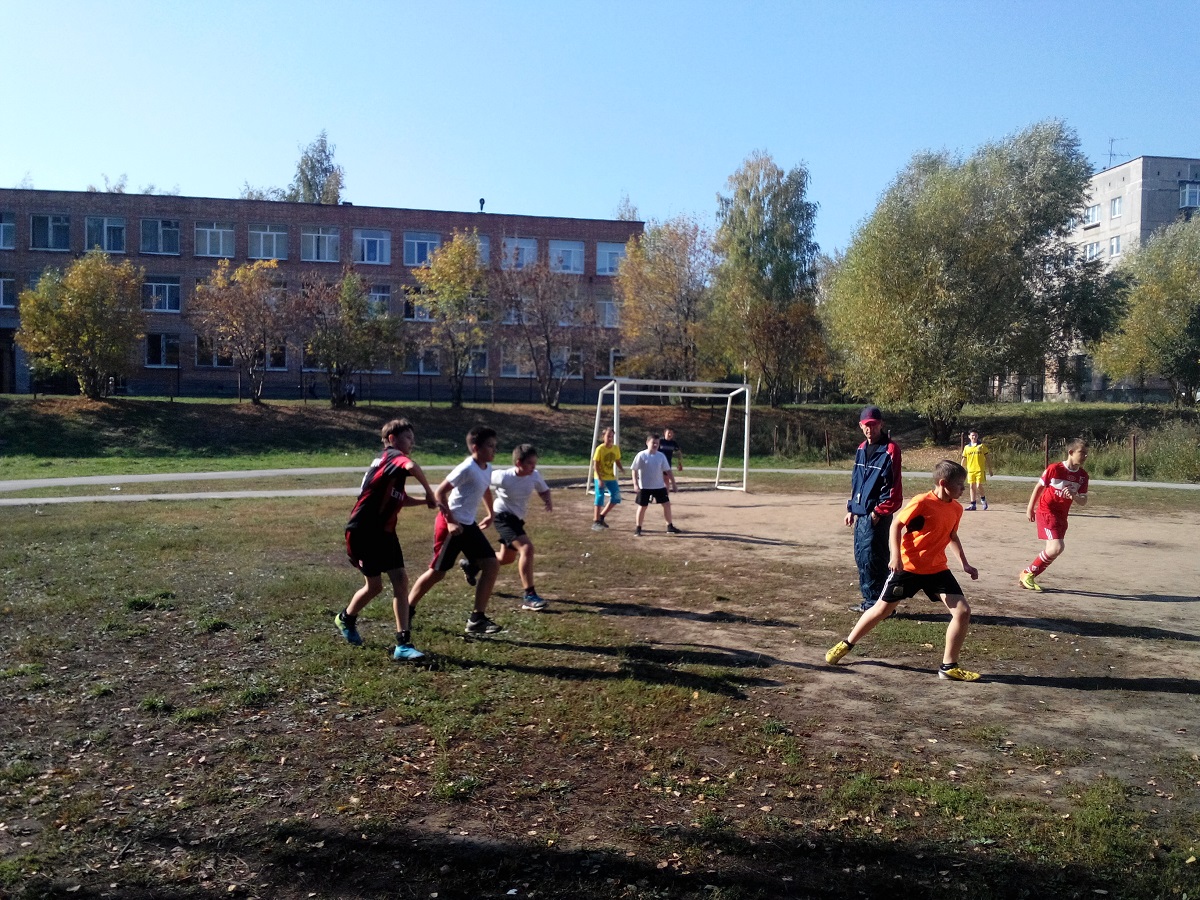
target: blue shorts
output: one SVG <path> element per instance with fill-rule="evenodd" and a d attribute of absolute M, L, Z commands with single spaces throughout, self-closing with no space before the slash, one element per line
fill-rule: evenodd
<path fill-rule="evenodd" d="M 595 497 L 595 506 L 599 507 L 604 505 L 605 492 L 607 492 L 612 504 L 615 506 L 621 502 L 619 483 L 617 480 L 604 480 L 596 479 L 594 483 Z"/>

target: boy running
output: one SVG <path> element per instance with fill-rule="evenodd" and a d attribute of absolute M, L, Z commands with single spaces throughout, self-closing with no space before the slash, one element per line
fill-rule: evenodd
<path fill-rule="evenodd" d="M 1027 506 L 1027 518 L 1036 524 L 1038 536 L 1045 540 L 1045 548 L 1019 576 L 1019 584 L 1027 590 L 1042 592 L 1042 588 L 1035 579 L 1065 550 L 1064 540 L 1068 524 L 1068 515 L 1073 503 L 1087 506 L 1089 474 L 1082 467 L 1087 458 L 1089 446 L 1086 440 L 1076 437 L 1066 446 L 1066 461 L 1054 463 L 1045 470 L 1034 489 Z"/>
<path fill-rule="evenodd" d="M 665 457 L 659 450 L 659 436 L 651 434 L 646 437 L 646 449 L 636 455 L 630 467 L 636 496 L 635 538 L 643 535 L 642 528 L 647 508 L 652 499 L 656 501 L 662 509 L 668 533 L 677 534 L 683 533 L 673 525 L 670 500 L 665 478 L 670 476 L 670 465 Z"/>
<path fill-rule="evenodd" d="M 434 528 L 434 554 L 428 569 L 416 580 L 407 598 L 410 617 L 421 598 L 453 568 L 460 552 L 478 575 L 475 591 L 474 609 L 467 621 L 464 632 L 475 635 L 499 633 L 503 628 L 485 615 L 499 567 L 493 550 L 482 530 L 492 521 L 491 466 L 497 443 L 496 431 L 488 427 L 475 426 L 467 434 L 466 441 L 470 455 L 452 471 L 434 492 L 438 511 Z M 481 499 L 489 512 L 477 525 L 475 516 Z"/>
<path fill-rule="evenodd" d="M 839 642 L 826 653 L 826 663 L 836 664 L 872 629 L 891 615 L 899 602 L 922 590 L 931 601 L 941 601 L 952 615 L 946 634 L 943 661 L 938 673 L 939 678 L 960 681 L 977 681 L 980 675 L 959 667 L 959 655 L 967 633 L 970 617 L 970 608 L 955 578 L 947 566 L 946 546 L 952 546 L 964 572 L 975 580 L 979 572 L 967 562 L 957 531 L 964 510 L 957 500 L 965 490 L 966 472 L 959 464 L 943 458 L 933 469 L 934 489 L 912 500 L 893 518 L 889 537 L 890 549 L 889 574 L 877 602 L 861 616 L 845 640 Z"/>
<path fill-rule="evenodd" d="M 594 451 L 590 466 L 589 477 L 594 479 L 595 502 L 592 531 L 600 531 L 609 527 L 605 520 L 606 515 L 621 502 L 619 485 L 614 469 L 618 469 L 624 476 L 625 470 L 621 462 L 621 452 L 615 441 L 615 433 L 613 428 L 605 428 L 602 434 L 602 442 Z M 605 493 L 609 499 L 605 504 Z"/>
<path fill-rule="evenodd" d="M 518 560 L 518 571 L 523 587 L 522 610 L 544 611 L 548 603 L 537 594 L 534 584 L 534 545 L 525 530 L 525 516 L 530 497 L 536 490 L 547 512 L 553 511 L 549 486 L 536 468 L 538 459 L 537 450 L 532 444 L 525 443 L 517 446 L 513 452 L 513 467 L 493 472 L 491 482 L 495 498 L 494 507 L 494 522 L 502 548 L 498 560 L 500 567 Z"/>
<path fill-rule="evenodd" d="M 990 459 L 990 449 L 980 441 L 979 433 L 973 429 L 969 434 L 969 442 L 962 450 L 962 463 L 966 470 L 970 493 L 970 503 L 965 507 L 966 511 L 976 511 L 977 503 L 981 501 L 983 510 L 987 511 L 989 506 L 983 491 L 987 476 L 995 476 Z"/>
<path fill-rule="evenodd" d="M 346 640 L 353 645 L 361 645 L 363 641 L 356 627 L 358 613 L 382 591 L 382 574 L 386 573 L 393 587 L 393 605 L 396 629 L 396 645 L 392 657 L 397 660 L 414 660 L 424 656 L 411 645 L 409 610 L 407 599 L 409 586 L 401 548 L 395 532 L 397 517 L 401 507 L 425 504 L 431 509 L 435 508 L 434 493 L 421 469 L 408 455 L 414 443 L 413 425 L 407 419 L 395 419 L 384 425 L 381 432 L 384 445 L 383 453 L 372 462 L 364 476 L 359 495 L 345 530 L 346 550 L 351 563 L 363 573 L 366 583 L 353 596 L 346 608 L 334 617 L 335 625 Z M 406 479 L 410 474 L 425 488 L 424 500 L 409 497 L 404 488 Z"/>

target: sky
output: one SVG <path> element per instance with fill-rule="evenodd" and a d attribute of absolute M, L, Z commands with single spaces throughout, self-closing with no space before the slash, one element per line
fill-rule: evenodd
<path fill-rule="evenodd" d="M 804 165 L 810 173 L 809 199 L 819 204 L 815 234 L 823 252 L 844 251 L 889 184 L 916 153 L 930 150 L 964 154 L 1048 118 L 1062 119 L 1077 133 L 1082 151 L 1097 170 L 1139 155 L 1200 157 L 1200 120 L 1195 116 L 1200 57 L 1194 50 L 1195 0 L 1143 0 L 1135 6 L 1110 0 L 906 0 L 753 1 L 379 0 L 233 0 L 126 2 L 0 0 L 4 72 L 0 90 L 0 186 L 79 191 L 126 175 L 130 192 L 152 185 L 189 196 L 237 197 L 244 185 L 285 187 L 302 149 L 324 129 L 346 174 L 343 198 L 359 205 L 473 211 L 484 197 L 488 212 L 594 218 L 613 218 L 625 196 L 647 222 L 688 214 L 711 226 L 727 180 L 753 151 L 767 152 L 784 170 Z"/>

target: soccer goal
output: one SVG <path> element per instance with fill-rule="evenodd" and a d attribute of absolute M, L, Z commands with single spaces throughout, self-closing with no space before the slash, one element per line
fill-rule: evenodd
<path fill-rule="evenodd" d="M 592 454 L 599 445 L 606 402 L 611 398 L 612 410 L 612 422 L 617 444 L 621 445 L 621 398 L 640 397 L 706 399 L 725 399 L 725 413 L 714 486 L 718 489 L 747 491 L 750 444 L 750 394 L 748 385 L 740 384 L 638 379 L 618 376 L 601 388 L 598 394 L 592 448 Z M 744 409 L 743 422 L 741 473 L 740 483 L 734 478 L 722 479 L 735 402 Z M 590 473 L 586 488 L 592 489 L 592 478 Z"/>

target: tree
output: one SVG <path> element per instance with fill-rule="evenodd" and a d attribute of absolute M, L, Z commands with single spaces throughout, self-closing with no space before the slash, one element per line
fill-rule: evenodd
<path fill-rule="evenodd" d="M 231 271 L 229 261 L 221 260 L 208 278 L 197 285 L 187 316 L 198 334 L 208 342 L 216 352 L 230 355 L 249 380 L 250 398 L 254 404 L 261 403 L 267 362 L 272 353 L 285 346 L 287 336 L 294 323 L 294 309 L 285 287 L 276 282 L 277 265 L 273 259 L 244 264 Z"/>
<path fill-rule="evenodd" d="M 832 273 L 823 310 L 841 360 L 842 377 L 849 390 L 882 403 L 913 405 L 924 414 L 936 441 L 947 441 L 965 402 L 982 396 L 989 375 L 1008 371 L 1028 372 L 1040 369 L 1047 357 L 1064 357 L 1107 329 L 1118 304 L 1116 293 L 1097 261 L 1086 262 L 1067 240 L 1073 218 L 1083 212 L 1090 171 L 1074 133 L 1061 122 L 1048 121 L 978 150 L 964 161 L 945 154 L 921 153 L 899 174 Z"/>
<path fill-rule="evenodd" d="M 334 162 L 334 154 L 336 147 L 328 142 L 326 133 L 324 129 L 306 148 L 302 148 L 294 179 L 286 190 L 275 187 L 257 188 L 244 181 L 240 199 L 279 201 L 335 205 L 339 203 L 344 185 L 344 168 Z"/>
<path fill-rule="evenodd" d="M 103 251 L 90 251 L 74 262 L 62 273 L 52 269 L 43 273 L 35 289 L 23 291 L 20 297 L 21 323 L 16 342 L 38 362 L 53 371 L 65 371 L 77 379 L 82 393 L 92 400 L 102 396 L 109 376 L 129 373 L 134 368 L 137 346 L 144 333 L 144 316 L 141 309 L 141 296 L 144 271 L 127 261 L 116 264 Z"/>
<path fill-rule="evenodd" d="M 698 380 L 704 367 L 701 355 L 702 334 L 712 307 L 712 281 L 715 262 L 711 235 L 692 217 L 680 216 L 661 224 L 652 224 L 640 238 L 631 239 L 616 279 L 617 292 L 622 301 L 621 324 L 622 346 L 629 369 L 644 376 L 667 380 Z"/>
<path fill-rule="evenodd" d="M 1128 279 L 1127 305 L 1118 327 L 1098 347 L 1097 362 L 1102 370 L 1114 378 L 1141 380 L 1149 376 L 1159 376 L 1170 384 L 1175 401 L 1194 406 L 1200 383 L 1200 217 L 1177 222 L 1158 230 L 1147 242 L 1124 259 L 1119 273 Z"/>
<path fill-rule="evenodd" d="M 579 278 L 553 271 L 546 261 L 539 261 L 521 268 L 502 269 L 494 274 L 492 296 L 503 310 L 503 349 L 526 365 L 533 372 L 544 405 L 552 409 L 558 409 L 562 389 L 568 380 L 581 375 L 584 362 L 593 359 L 600 337 L 595 305 L 581 293 Z"/>
<path fill-rule="evenodd" d="M 317 367 L 325 373 L 330 393 L 331 406 L 338 407 L 346 402 L 346 386 L 359 372 L 377 369 L 395 355 L 401 332 L 401 320 L 386 311 L 372 306 L 366 281 L 352 270 L 346 270 L 338 282 L 329 284 L 316 275 L 304 281 L 299 300 L 298 321 L 304 335 L 304 353 L 308 365 Z"/>
<path fill-rule="evenodd" d="M 824 356 L 820 325 L 813 311 L 816 289 L 815 266 L 819 249 L 813 237 L 817 205 L 806 199 L 809 175 L 803 164 L 785 173 L 767 153 L 755 152 L 727 181 L 729 196 L 718 195 L 718 228 L 714 246 L 720 258 L 716 271 L 716 324 L 724 339 L 723 349 L 731 370 L 743 369 L 758 381 L 771 406 L 777 406 L 793 393 L 802 372 Z"/>
<path fill-rule="evenodd" d="M 476 235 L 455 232 L 450 242 L 435 249 L 430 256 L 428 266 L 412 270 L 420 288 L 413 299 L 428 311 L 432 326 L 432 341 L 441 351 L 444 373 L 450 378 L 452 407 L 462 407 L 463 385 L 477 353 L 487 342 L 488 307 L 486 295 L 486 272 L 480 259 L 479 241 Z"/>

